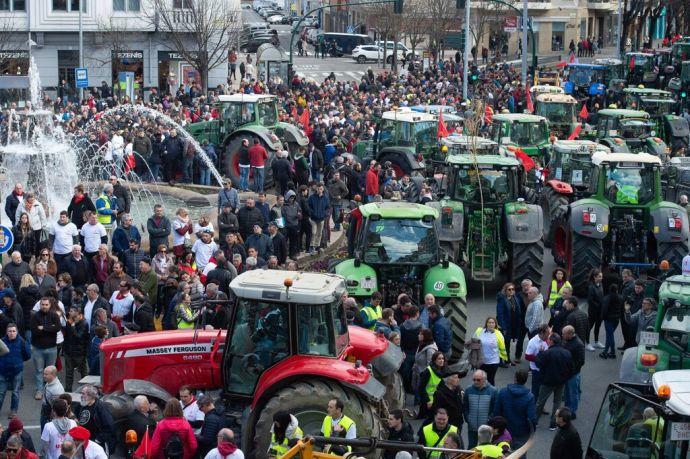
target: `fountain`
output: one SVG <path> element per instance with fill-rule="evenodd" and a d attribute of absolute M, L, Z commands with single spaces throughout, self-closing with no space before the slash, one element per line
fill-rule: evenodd
<path fill-rule="evenodd" d="M 90 142 L 84 134 L 78 136 L 65 134 L 60 125 L 55 123 L 52 111 L 42 109 L 41 85 L 35 62 L 32 56 L 29 72 L 30 100 L 24 109 L 10 111 L 4 144 L 0 144 L 0 170 L 4 178 L 0 182 L 0 196 L 8 196 L 16 182 L 24 184 L 26 190 L 35 193 L 44 206 L 51 222 L 56 219 L 59 212 L 67 209 L 76 184 L 83 183 L 93 201 L 102 191 L 102 180 L 112 173 L 118 176 L 122 184 L 129 189 L 132 195 L 132 212 L 136 222 L 143 225 L 151 214 L 154 204 L 163 203 L 170 209 L 184 205 L 184 201 L 163 197 L 156 183 L 146 183 L 133 171 L 127 171 L 113 162 L 105 159 L 108 143 L 100 148 Z M 201 147 L 180 125 L 163 113 L 141 106 L 127 105 L 108 110 L 100 116 L 99 120 L 117 113 L 130 117 L 140 113 L 177 129 L 182 137 L 192 142 L 200 157 L 209 167 L 216 180 L 221 184 L 222 178 Z M 98 126 L 98 121 L 92 119 L 85 128 L 86 133 Z M 2 212 L 1 220 L 8 224 L 7 216 Z"/>

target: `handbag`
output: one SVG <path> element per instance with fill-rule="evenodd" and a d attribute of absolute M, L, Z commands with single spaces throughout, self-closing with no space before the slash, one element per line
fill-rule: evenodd
<path fill-rule="evenodd" d="M 484 357 L 483 353 L 481 340 L 478 338 L 471 338 L 470 341 L 465 344 L 466 349 L 469 351 L 468 358 L 468 362 L 473 369 L 477 369 L 484 365 Z"/>

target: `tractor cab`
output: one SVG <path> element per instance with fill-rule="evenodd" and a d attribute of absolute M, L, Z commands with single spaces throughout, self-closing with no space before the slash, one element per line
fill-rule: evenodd
<path fill-rule="evenodd" d="M 688 459 L 690 455 L 690 413 L 690 370 L 672 370 L 654 373 L 651 384 L 635 384 L 620 382 L 610 384 L 603 398 L 591 435 L 585 456 L 586 459 L 620 459 L 624 458 L 637 459 L 659 458 Z"/>
<path fill-rule="evenodd" d="M 513 146 L 521 149 L 529 156 L 537 159 L 542 163 L 549 147 L 549 124 L 546 117 L 528 114 L 509 113 L 511 114 L 498 114 L 493 116 L 491 139 L 503 147 Z"/>
<path fill-rule="evenodd" d="M 549 120 L 550 130 L 560 138 L 565 138 L 569 136 L 577 124 L 577 120 L 576 109 L 577 101 L 573 96 L 562 94 L 541 94 L 536 97 L 535 113 Z"/>
<path fill-rule="evenodd" d="M 440 162 L 444 162 L 447 157 L 453 155 L 467 154 L 488 155 L 500 155 L 499 148 L 497 143 L 489 139 L 479 136 L 451 135 L 440 140 L 441 145 L 440 152 L 442 153 L 436 155 L 435 161 Z"/>
<path fill-rule="evenodd" d="M 566 94 L 570 94 L 579 99 L 599 94 L 604 94 L 606 89 L 606 83 L 610 78 L 608 75 L 608 67 L 605 65 L 587 64 L 571 63 L 566 66 L 565 72 L 568 77 L 563 86 Z"/>
<path fill-rule="evenodd" d="M 520 163 L 516 158 L 493 155 L 479 156 L 458 155 L 460 156 L 449 156 L 447 160 L 448 168 L 447 175 L 449 183 L 445 194 L 452 199 L 460 201 L 470 208 L 477 206 L 501 207 L 507 202 L 517 200 L 519 185 L 518 177 L 520 168 Z"/>
<path fill-rule="evenodd" d="M 578 198 L 584 196 L 589 186 L 591 176 L 592 164 L 591 159 L 594 153 L 610 153 L 610 148 L 592 141 L 584 140 L 557 140 L 553 145 L 551 155 L 551 160 L 548 166 L 548 173 L 546 179 L 547 184 L 552 180 L 564 183 L 570 185 L 570 193 L 575 195 Z"/>
<path fill-rule="evenodd" d="M 684 39 L 680 40 L 673 44 L 671 48 L 671 52 L 672 58 L 679 62 L 690 60 L 690 37 L 684 37 Z"/>
<path fill-rule="evenodd" d="M 624 78 L 624 73 L 623 64 L 622 60 L 614 58 L 598 58 L 592 60 L 592 64 L 597 65 L 605 66 L 603 78 L 603 83 L 608 87 L 612 85 L 612 80 L 616 80 Z"/>
<path fill-rule="evenodd" d="M 658 66 L 657 68 L 654 54 L 637 52 L 630 52 L 625 54 L 625 66 L 628 70 L 627 79 L 628 83 L 634 85 L 643 84 L 647 85 L 656 83 L 659 75 Z"/>
<path fill-rule="evenodd" d="M 629 109 L 646 111 L 652 118 L 657 118 L 665 114 L 669 114 L 675 111 L 676 102 L 671 92 L 652 88 L 642 88 L 631 87 L 623 89 L 624 99 L 624 106 Z"/>
<path fill-rule="evenodd" d="M 598 112 L 598 122 L 596 127 L 595 136 L 601 143 L 607 146 L 614 152 L 645 152 L 656 156 L 666 162 L 671 151 L 664 141 L 658 136 L 657 125 L 650 117 L 648 113 L 640 110 L 620 109 L 605 109 Z"/>
<path fill-rule="evenodd" d="M 658 158 L 646 153 L 633 154 L 629 153 L 614 153 L 606 154 L 598 153 L 592 156 L 593 170 L 590 191 L 608 201 L 610 206 L 641 205 L 661 201 L 660 189 L 657 185 L 661 163 Z"/>

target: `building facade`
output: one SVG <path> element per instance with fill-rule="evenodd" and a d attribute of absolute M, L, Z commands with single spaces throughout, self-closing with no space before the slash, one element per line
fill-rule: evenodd
<path fill-rule="evenodd" d="M 198 73 L 174 46 L 166 33 L 158 31 L 148 0 L 2 0 L 0 4 L 0 21 L 11 24 L 11 38 L 0 44 L 0 75 L 27 75 L 30 55 L 35 60 L 43 87 L 48 90 L 57 88 L 63 79 L 75 88 L 75 68 L 79 67 L 79 2 L 82 4 L 82 22 L 84 57 L 84 66 L 88 70 L 88 86 L 100 86 L 105 81 L 110 87 L 118 84 L 124 73 L 133 74 L 135 86 L 145 89 L 156 88 L 175 91 L 180 86 L 201 82 Z M 172 18 L 179 22 L 182 30 L 185 21 L 191 21 L 187 0 L 168 0 Z M 208 85 L 211 88 L 227 81 L 228 63 L 222 65 L 210 70 Z M 241 28 L 240 0 L 222 0 L 229 9 L 236 10 L 238 19 L 237 30 Z"/>

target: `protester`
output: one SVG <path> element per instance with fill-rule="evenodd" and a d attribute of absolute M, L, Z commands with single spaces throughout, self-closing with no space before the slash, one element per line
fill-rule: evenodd
<path fill-rule="evenodd" d="M 497 396 L 497 390 L 487 380 L 487 375 L 485 371 L 481 370 L 476 370 L 472 375 L 472 384 L 465 389 L 463 396 L 463 416 L 467 424 L 468 430 L 468 447 L 472 448 L 477 445 L 477 433 L 479 426 L 487 422 L 494 410 Z"/>

